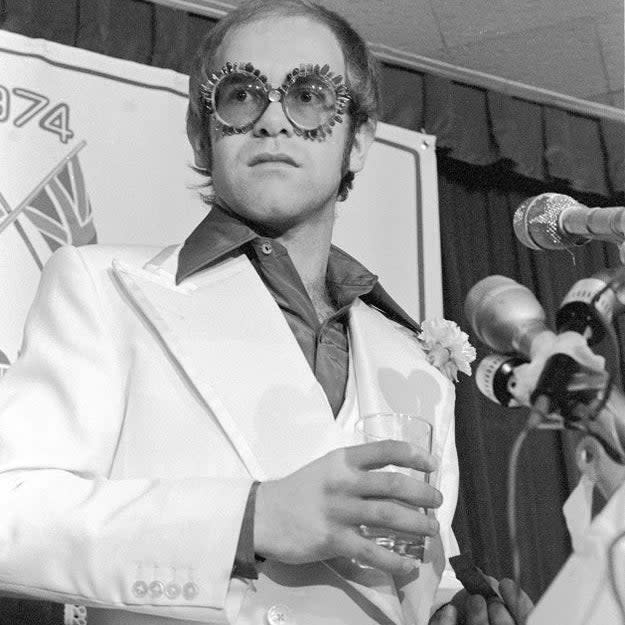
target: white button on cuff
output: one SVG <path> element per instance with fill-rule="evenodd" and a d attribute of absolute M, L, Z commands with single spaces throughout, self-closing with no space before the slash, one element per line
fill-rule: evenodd
<path fill-rule="evenodd" d="M 148 591 L 148 587 L 145 581 L 138 580 L 133 584 L 132 588 L 132 592 L 134 596 L 138 598 L 142 598 L 146 596 Z"/>
<path fill-rule="evenodd" d="M 261 246 L 261 250 L 263 254 L 267 255 L 271 254 L 273 250 L 272 245 L 268 242 L 263 242 Z"/>
<path fill-rule="evenodd" d="M 179 597 L 182 591 L 181 587 L 178 583 L 171 582 L 166 585 L 165 590 L 165 594 L 168 599 L 175 599 Z"/>
<path fill-rule="evenodd" d="M 183 597 L 187 600 L 192 600 L 198 595 L 199 591 L 198 587 L 192 582 L 188 582 L 184 584 L 182 589 Z"/>
<path fill-rule="evenodd" d="M 158 580 L 154 580 L 156 581 L 151 582 L 149 586 L 149 592 L 151 597 L 155 599 L 161 598 L 165 590 L 165 586 L 163 582 Z"/>
<path fill-rule="evenodd" d="M 278 604 L 270 607 L 267 612 L 266 618 L 268 625 L 295 625 L 295 618 L 291 609 L 284 605 Z"/>

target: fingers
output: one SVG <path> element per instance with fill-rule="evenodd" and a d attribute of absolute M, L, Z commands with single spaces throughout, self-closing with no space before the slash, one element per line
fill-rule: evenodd
<path fill-rule="evenodd" d="M 486 600 L 480 595 L 468 595 L 465 605 L 465 625 L 489 625 L 489 615 Z"/>
<path fill-rule="evenodd" d="M 363 497 L 374 498 L 392 499 L 406 504 L 413 507 L 436 508 L 442 504 L 443 498 L 440 492 L 425 482 L 415 479 L 396 471 L 369 471 L 361 474 L 356 485 L 356 494 Z"/>
<path fill-rule="evenodd" d="M 491 625 L 516 625 L 513 617 L 508 608 L 499 599 L 488 601 L 488 614 Z"/>
<path fill-rule="evenodd" d="M 433 616 L 429 621 L 429 625 L 457 625 L 458 621 L 458 614 L 456 609 L 452 604 L 447 604 L 439 609 Z"/>
<path fill-rule="evenodd" d="M 514 581 L 505 577 L 499 583 L 499 591 L 504 601 L 516 618 L 517 625 L 522 625 L 526 622 L 527 617 L 533 608 L 533 603 L 527 594 L 522 590 L 518 595 L 518 588 Z"/>
<path fill-rule="evenodd" d="M 399 555 L 376 544 L 371 540 L 364 538 L 355 531 L 348 537 L 344 537 L 344 547 L 351 558 L 364 565 L 385 571 L 392 575 L 405 575 L 410 573 L 416 569 L 419 565 L 418 561 Z"/>
<path fill-rule="evenodd" d="M 425 449 L 416 445 L 412 445 L 406 442 L 391 440 L 384 440 L 346 448 L 349 460 L 355 466 L 365 470 L 382 468 L 388 465 L 393 465 L 430 473 L 438 468 L 438 460 Z"/>
<path fill-rule="evenodd" d="M 466 616 L 465 621 L 466 625 L 517 625 L 510 610 L 502 601 L 497 598 L 486 601 L 481 595 L 470 595 L 467 599 L 465 604 Z"/>
<path fill-rule="evenodd" d="M 396 532 L 408 534 L 434 536 L 439 533 L 439 522 L 432 516 L 426 515 L 423 511 L 407 507 L 395 502 L 387 500 L 363 500 L 355 507 L 353 523 L 362 524 L 372 527 L 391 529 Z"/>
<path fill-rule="evenodd" d="M 462 590 L 453 597 L 452 602 L 457 610 L 459 622 L 465 625 L 524 625 L 533 605 L 529 597 L 522 591 L 518 613 L 516 609 L 517 600 L 516 585 L 512 580 L 504 579 L 499 582 L 498 588 L 503 600 L 496 598 L 486 600 L 480 595 L 470 595 L 466 590 Z M 439 623 L 434 620 L 435 625 Z"/>

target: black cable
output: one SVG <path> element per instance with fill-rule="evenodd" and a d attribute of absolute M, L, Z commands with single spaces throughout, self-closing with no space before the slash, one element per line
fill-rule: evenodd
<path fill-rule="evenodd" d="M 549 400 L 546 396 L 542 395 L 537 398 L 532 407 L 528 418 L 523 428 L 518 435 L 511 450 L 509 458 L 507 482 L 508 497 L 507 502 L 509 536 L 511 545 L 513 573 L 517 591 L 515 613 L 520 615 L 521 589 L 521 572 L 520 545 L 517 528 L 516 508 L 518 465 L 522 446 L 530 432 L 538 427 L 546 418 L 549 408 Z"/>

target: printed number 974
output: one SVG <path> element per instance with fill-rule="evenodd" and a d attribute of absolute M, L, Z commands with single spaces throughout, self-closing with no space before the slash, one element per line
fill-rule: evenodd
<path fill-rule="evenodd" d="M 18 128 L 23 126 L 40 114 L 39 125 L 42 129 L 57 135 L 62 143 L 67 143 L 74 135 L 69 126 L 69 107 L 65 102 L 49 107 L 50 100 L 46 96 L 27 89 L 16 87 L 10 91 L 7 87 L 0 85 L 0 122 L 5 122 L 12 118 L 13 124 Z"/>

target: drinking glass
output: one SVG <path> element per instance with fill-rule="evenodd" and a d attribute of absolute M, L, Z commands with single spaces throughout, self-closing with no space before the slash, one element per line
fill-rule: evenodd
<path fill-rule="evenodd" d="M 431 453 L 433 428 L 429 422 L 414 414 L 389 412 L 365 415 L 356 423 L 356 429 L 365 442 L 370 442 L 390 439 L 408 442 L 412 445 L 422 447 L 426 452 Z M 377 544 L 398 554 L 422 562 L 426 545 L 426 537 L 410 535 L 388 529 L 361 525 L 360 529 L 363 536 L 372 540 Z M 390 465 L 377 470 L 399 472 L 415 479 L 419 479 L 429 484 L 429 473 L 423 472 L 408 468 Z M 423 512 L 427 512 L 426 508 L 422 508 Z"/>

